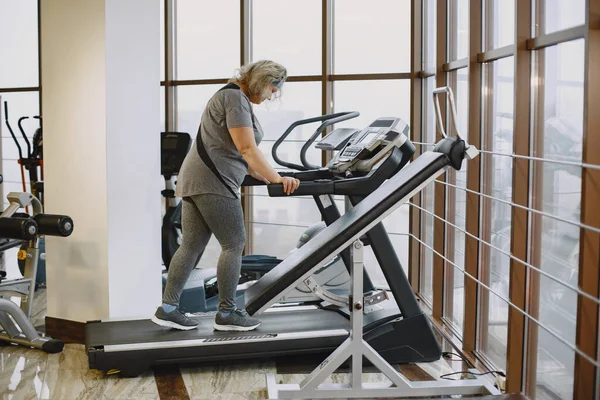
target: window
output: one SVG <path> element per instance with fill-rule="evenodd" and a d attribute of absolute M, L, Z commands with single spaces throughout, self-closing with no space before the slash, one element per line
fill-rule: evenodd
<path fill-rule="evenodd" d="M 488 98 L 485 99 L 485 115 L 482 142 L 482 193 L 493 198 L 481 197 L 482 220 L 481 225 L 481 238 L 494 247 L 481 243 L 480 262 L 482 270 L 482 280 L 496 293 L 492 293 L 485 289 L 481 290 L 482 304 L 480 322 L 482 330 L 480 341 L 480 349 L 497 367 L 506 368 L 506 354 L 508 334 L 508 305 L 504 299 L 509 299 L 509 286 L 511 243 L 511 206 L 505 202 L 512 202 L 512 172 L 513 134 L 514 84 L 514 57 L 508 57 L 487 65 L 485 69 L 485 80 L 491 85 Z"/>
<path fill-rule="evenodd" d="M 469 0 L 450 0 L 450 23 L 449 30 L 452 34 L 453 38 L 450 42 L 450 46 L 449 61 L 459 60 L 468 57 L 469 53 Z"/>
<path fill-rule="evenodd" d="M 448 186 L 446 186 L 446 218 L 451 225 L 446 225 L 446 257 L 450 262 L 446 262 L 446 291 L 447 297 L 445 315 L 454 325 L 459 332 L 463 331 L 465 284 L 465 244 L 466 236 L 464 232 L 466 228 L 466 191 L 461 188 L 466 188 L 466 184 L 468 163 L 464 162 L 460 171 L 450 170 L 447 175 Z M 454 90 L 456 104 L 457 120 L 458 129 L 461 136 L 466 137 L 468 132 L 468 81 L 469 73 L 468 68 L 462 68 L 449 74 L 449 79 Z M 447 131 L 453 136 L 455 133 L 449 122 Z M 447 116 L 447 121 L 451 122 L 451 117 Z"/>
<path fill-rule="evenodd" d="M 166 52 L 165 45 L 165 0 L 158 0 L 160 3 L 160 80 L 163 81 L 165 80 L 165 50 Z"/>
<path fill-rule="evenodd" d="M 177 130 L 181 132 L 188 132 L 194 139 L 198 131 L 202 114 L 209 100 L 223 85 L 199 85 L 187 86 L 177 86 Z"/>
<path fill-rule="evenodd" d="M 488 29 L 490 33 L 489 44 L 488 49 L 493 49 L 503 47 L 515 43 L 515 16 L 514 1 L 497 0 L 493 0 L 491 7 L 491 14 L 488 14 L 488 20 L 491 25 Z"/>
<path fill-rule="evenodd" d="M 252 36 L 253 40 L 252 55 L 253 60 L 269 59 L 282 64 L 288 69 L 288 75 L 320 75 L 322 68 L 322 2 L 318 0 L 305 0 L 301 2 L 294 2 L 278 0 L 254 0 L 253 5 L 253 26 Z"/>
<path fill-rule="evenodd" d="M 585 24 L 585 10 L 586 0 L 545 0 L 542 9 L 543 11 L 544 33 L 550 33 Z"/>
<path fill-rule="evenodd" d="M 38 19 L 37 0 L 23 0 L 21 1 L 3 1 L 0 16 L 0 58 L 0 88 L 35 87 L 39 86 L 38 71 Z"/>
<path fill-rule="evenodd" d="M 410 71 L 411 61 L 411 2 L 407 0 L 376 0 L 367 2 L 359 0 L 336 0 L 334 4 L 334 59 L 333 70 L 335 74 L 406 72 Z"/>
<path fill-rule="evenodd" d="M 410 122 L 410 80 L 369 80 L 367 81 L 338 81 L 334 83 L 334 102 L 335 112 L 350 111 L 360 111 L 360 116 L 354 119 L 342 122 L 336 125 L 338 127 L 348 127 L 363 128 L 379 117 L 390 116 L 399 117 L 408 123 Z"/>
<path fill-rule="evenodd" d="M 270 197 L 265 187 L 253 187 L 253 198 L 252 227 L 254 234 L 254 253 L 284 257 L 297 246 L 298 241 L 305 230 L 322 219 L 312 196 Z M 255 115 L 263 129 L 265 135 L 259 147 L 263 152 L 273 167 L 282 170 L 290 170 L 290 168 L 276 164 L 271 154 L 273 145 L 293 122 L 321 115 L 321 82 L 288 82 L 283 85 L 282 96 L 272 101 L 267 101 L 254 108 Z M 296 127 L 278 149 L 277 154 L 281 160 L 294 163 L 301 164 L 299 155 L 303 146 L 321 123 L 317 122 Z M 313 144 L 307 152 L 307 159 L 312 164 L 321 166 L 321 150 L 315 149 Z M 340 209 L 344 213 L 343 204 Z"/>
<path fill-rule="evenodd" d="M 233 0 L 207 1 L 187 0 L 177 0 L 176 9 L 176 34 L 177 80 L 183 80 L 225 78 L 229 78 L 240 65 L 240 2 Z"/>
<path fill-rule="evenodd" d="M 428 71 L 435 70 L 436 54 L 436 0 L 423 0 L 423 14 L 424 18 L 422 30 L 423 34 L 423 69 Z"/>
<path fill-rule="evenodd" d="M 545 62 L 543 96 L 543 125 L 537 127 L 544 132 L 535 148 L 535 156 L 547 159 L 574 162 L 582 162 L 584 67 L 584 40 L 579 40 L 550 47 L 545 50 Z M 537 219 L 535 229 L 540 229 L 541 241 L 535 244 L 539 247 L 538 267 L 555 277 L 574 286 L 578 287 L 579 241 L 580 227 L 542 215 Z M 536 205 L 543 212 L 570 221 L 578 222 L 580 218 L 581 192 L 581 167 L 555 163 L 548 161 L 534 165 L 542 179 L 537 190 L 542 201 Z M 543 329 L 539 329 L 537 360 L 537 384 L 539 393 L 553 394 L 561 398 L 572 397 L 574 374 L 574 352 Z M 554 332 L 570 343 L 575 344 L 577 298 L 576 293 L 557 282 L 535 273 L 537 279 L 535 283 L 539 293 L 539 320 Z"/>
<path fill-rule="evenodd" d="M 435 205 L 434 188 L 437 183 L 431 183 L 421 191 L 421 207 L 425 210 L 421 214 L 421 259 L 422 261 L 420 271 L 420 291 L 425 300 L 431 305 L 433 302 L 433 259 L 434 255 L 433 250 L 434 218 L 433 214 Z M 423 104 L 424 109 L 423 134 L 421 151 L 425 151 L 432 150 L 433 146 L 437 138 L 437 125 L 434 108 L 433 97 L 433 91 L 436 87 L 436 81 L 435 77 L 425 79 Z"/>

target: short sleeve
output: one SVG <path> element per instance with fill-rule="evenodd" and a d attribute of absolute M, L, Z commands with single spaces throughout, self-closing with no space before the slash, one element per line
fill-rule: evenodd
<path fill-rule="evenodd" d="M 225 110 L 226 128 L 247 127 L 252 127 L 252 116 L 249 102 L 242 94 L 240 90 L 227 89 L 223 91 L 223 102 Z"/>

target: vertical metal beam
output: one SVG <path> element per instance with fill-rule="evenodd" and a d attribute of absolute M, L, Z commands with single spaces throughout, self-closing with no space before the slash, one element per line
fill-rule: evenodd
<path fill-rule="evenodd" d="M 532 53 L 527 50 L 527 41 L 531 34 L 532 8 L 531 0 L 515 0 L 515 57 L 513 125 L 513 151 L 515 155 L 530 156 L 531 82 Z M 525 350 L 526 322 L 524 315 L 513 307 L 509 307 L 508 318 L 507 362 L 507 392 L 521 392 L 523 386 Z M 525 209 L 512 206 L 511 219 L 511 253 L 518 259 L 526 261 L 528 257 L 529 247 L 529 212 Z M 528 207 L 530 202 L 530 163 L 528 159 L 522 158 L 513 158 L 512 195 L 512 202 L 523 207 Z M 522 310 L 526 310 L 527 292 L 527 281 L 528 271 L 525 265 L 511 257 L 510 264 L 510 274 L 509 297 L 512 303 Z"/>
<path fill-rule="evenodd" d="M 413 0 L 411 14 L 411 52 L 412 56 L 411 79 L 411 118 L 410 122 L 411 130 L 411 139 L 415 142 L 424 142 L 423 127 L 427 125 L 422 120 L 424 114 L 422 110 L 426 107 L 423 101 L 423 80 L 418 77 L 418 73 L 425 68 L 423 62 L 423 42 L 428 39 L 423 33 L 424 19 L 427 15 L 423 12 L 424 2 L 429 0 Z M 415 236 L 409 237 L 409 255 L 408 276 L 413 292 L 417 293 L 419 289 L 420 243 L 414 237 L 420 238 L 421 213 L 418 207 L 410 207 L 409 214 L 409 232 Z M 417 195 L 410 199 L 410 203 L 421 207 L 421 196 Z M 418 157 L 422 152 L 423 146 L 416 146 L 416 151 L 414 157 Z"/>
<path fill-rule="evenodd" d="M 324 115 L 333 113 L 333 81 L 329 80 L 333 72 L 333 6 L 334 8 L 333 0 L 322 0 L 322 41 L 321 45 L 322 51 L 322 72 L 321 76 L 322 88 L 322 114 Z M 332 156 L 332 152 L 328 151 L 322 151 L 321 156 L 322 167 L 328 164 Z M 331 131 L 332 127 L 327 127 L 322 136 L 326 135 Z M 349 204 L 346 200 L 347 206 Z"/>
<path fill-rule="evenodd" d="M 469 47 L 469 74 L 468 141 L 477 148 L 481 148 L 481 110 L 482 100 L 481 91 L 482 69 L 477 60 L 477 55 L 482 49 L 482 0 L 470 0 L 469 15 L 470 42 Z M 472 192 L 480 192 L 480 181 L 481 157 L 478 162 L 470 163 L 467 172 L 467 188 L 471 191 L 466 194 L 466 231 L 475 237 L 479 236 L 480 196 Z M 477 306 L 478 288 L 477 283 L 465 275 L 465 322 L 463 335 L 464 339 L 463 347 L 465 351 L 476 351 L 477 325 Z M 479 241 L 468 235 L 465 240 L 465 269 L 470 275 L 478 277 L 479 255 Z"/>
<path fill-rule="evenodd" d="M 597 106 L 600 102 L 600 23 L 600 0 L 588 0 L 586 6 L 585 55 L 583 150 L 583 163 L 600 165 L 600 116 L 597 111 Z M 582 227 L 580 236 L 579 283 L 581 290 L 596 298 L 600 297 L 600 234 Z M 576 345 L 582 352 L 595 359 L 598 351 L 599 323 L 598 304 L 579 294 L 577 308 Z M 600 171 L 583 167 L 582 175 L 581 223 L 600 228 L 600 210 L 597 205 L 600 194 Z M 593 398 L 596 388 L 600 384 L 597 380 L 597 367 L 587 361 L 578 354 L 575 354 L 575 366 L 574 399 Z"/>
<path fill-rule="evenodd" d="M 444 292 L 445 238 L 445 222 L 435 217 L 434 224 L 434 241 L 433 246 L 434 250 L 443 256 L 434 253 L 433 258 L 433 318 L 443 318 L 444 301 L 443 290 Z M 448 9 L 447 4 L 448 0 L 437 0 L 437 38 L 436 61 L 437 66 L 436 71 L 436 86 L 441 87 L 447 85 L 447 74 L 443 69 L 443 64 L 447 62 L 447 40 L 448 34 L 447 13 Z M 445 219 L 445 184 L 436 184 L 434 187 L 434 212 L 436 216 Z M 440 109 L 444 125 L 446 125 L 446 102 L 440 102 Z M 443 183 L 446 178 L 446 173 L 435 179 Z"/>
<path fill-rule="evenodd" d="M 41 57 L 42 53 L 41 45 L 42 47 L 41 28 L 42 30 L 41 23 L 41 0 L 37 0 L 37 16 L 38 38 L 37 36 L 38 42 L 38 76 L 39 98 L 39 115 L 42 116 L 42 89 L 43 91 L 42 84 L 42 61 Z M 43 127 L 43 121 L 41 118 L 39 122 L 41 127 Z M 0 160 L 2 154 L 0 151 Z M 2 193 L 0 190 L 0 197 Z"/>
<path fill-rule="evenodd" d="M 329 79 L 333 71 L 333 11 L 334 7 L 333 0 L 322 0 L 322 79 L 322 111 L 323 115 L 333 113 L 333 82 Z"/>
<path fill-rule="evenodd" d="M 252 59 L 252 0 L 240 0 L 240 66 L 249 63 Z M 244 250 L 244 254 L 251 254 L 253 251 L 253 242 L 254 234 L 252 220 L 253 222 L 253 188 L 245 186 L 241 188 L 242 204 L 242 208 L 244 217 L 246 234 L 246 244 Z"/>
<path fill-rule="evenodd" d="M 171 84 L 176 78 L 176 32 L 175 28 L 177 15 L 176 12 L 176 0 L 164 0 L 165 10 L 164 9 L 165 49 L 165 122 L 165 131 L 177 131 L 177 120 L 176 87 Z"/>

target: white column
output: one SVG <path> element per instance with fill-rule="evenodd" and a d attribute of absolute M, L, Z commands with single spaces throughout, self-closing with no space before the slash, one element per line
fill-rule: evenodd
<path fill-rule="evenodd" d="M 161 272 L 160 235 L 161 218 L 160 135 L 160 10 L 158 1 L 140 0 L 49 0 L 41 3 L 42 107 L 44 138 L 45 193 L 46 212 L 71 215 L 75 225 L 74 233 L 68 238 L 47 238 L 47 316 L 83 322 L 95 319 L 149 317 L 161 300 Z"/>

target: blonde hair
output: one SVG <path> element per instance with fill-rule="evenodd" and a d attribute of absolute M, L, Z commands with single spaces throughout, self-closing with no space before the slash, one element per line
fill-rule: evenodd
<path fill-rule="evenodd" d="M 280 64 L 269 60 L 261 60 L 243 66 L 239 69 L 234 77 L 229 80 L 229 83 L 238 83 L 245 84 L 249 90 L 249 95 L 270 97 L 270 85 L 274 84 L 280 88 L 287 78 L 287 69 Z"/>

